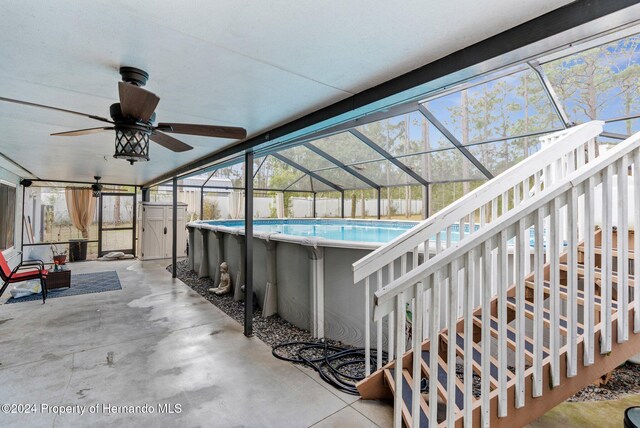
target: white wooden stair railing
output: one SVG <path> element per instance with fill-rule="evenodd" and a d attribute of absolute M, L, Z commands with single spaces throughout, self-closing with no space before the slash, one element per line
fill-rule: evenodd
<path fill-rule="evenodd" d="M 453 242 L 436 255 L 377 290 L 374 297 L 374 318 L 377 323 L 395 314 L 394 339 L 389 341 L 396 354 L 404 356 L 383 369 L 394 396 L 394 425 L 423 426 L 442 424 L 448 426 L 520 426 L 562 400 L 633 354 L 640 343 L 640 289 L 633 275 L 640 264 L 640 234 L 629 230 L 629 224 L 640 225 L 640 136 L 639 132 L 585 165 L 574 155 L 569 157 L 567 174 L 507 212 L 458 242 Z M 407 353 L 405 330 L 407 306 L 413 309 L 411 344 Z M 426 375 L 428 379 L 428 400 L 420 394 L 420 381 Z M 438 400 L 446 405 L 446 420 L 438 419 Z M 481 372 L 479 393 L 473 390 L 473 378 Z M 424 342 L 422 317 L 431 318 Z M 440 310 L 448 311 L 444 326 L 438 322 Z M 478 291 L 481 296 L 480 305 L 475 307 L 472 296 Z M 441 375 L 433 367 L 446 367 L 452 372 Z M 508 253 L 513 255 L 513 272 L 508 271 Z M 456 365 L 462 362 L 461 380 L 455 375 Z M 633 197 L 628 197 L 629 180 L 636 190 Z M 614 183 L 617 187 L 617 211 L 614 207 Z M 425 306 L 424 295 L 431 295 L 430 306 Z M 561 222 L 563 210 L 571 221 Z M 528 265 L 525 260 L 531 253 L 534 260 Z M 447 296 L 442 308 L 439 295 Z M 535 231 L 532 240 L 528 229 Z M 601 228 L 595 226 L 599 217 Z"/>
<path fill-rule="evenodd" d="M 371 342 L 374 334 L 371 330 L 371 288 L 380 289 L 390 282 L 414 269 L 435 253 L 439 253 L 456 242 L 451 236 L 458 229 L 458 241 L 476 232 L 476 227 L 490 224 L 504 216 L 509 210 L 563 178 L 574 169 L 571 165 L 581 166 L 593 160 L 596 156 L 595 137 L 602 133 L 604 121 L 593 121 L 540 138 L 542 149 L 432 216 L 397 238 L 354 263 L 354 283 L 364 282 L 365 304 L 365 324 L 366 372 L 370 373 Z M 380 369 L 383 362 L 383 322 L 379 320 L 376 324 L 376 368 Z M 390 315 L 387 321 L 388 326 L 387 341 L 388 347 L 387 354 L 389 359 L 393 359 L 394 316 Z M 429 321 L 425 318 L 423 322 L 425 332 Z M 441 316 L 447 316 L 444 310 Z"/>

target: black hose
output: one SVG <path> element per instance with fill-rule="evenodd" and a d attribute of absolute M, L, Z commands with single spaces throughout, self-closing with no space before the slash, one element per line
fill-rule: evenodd
<path fill-rule="evenodd" d="M 355 384 L 364 378 L 365 348 L 354 349 L 335 346 L 324 342 L 313 342 L 295 341 L 278 344 L 274 346 L 272 350 L 273 356 L 282 360 L 305 365 L 314 369 L 322 379 L 334 387 L 348 394 L 355 395 L 359 395 Z M 280 348 L 299 346 L 293 357 L 283 356 L 277 352 Z M 345 367 L 356 365 L 360 364 L 363 368 L 360 373 L 356 374 L 346 372 Z M 320 349 L 324 354 L 320 357 L 312 357 L 303 355 L 311 351 L 318 351 Z M 371 367 L 375 367 L 376 363 L 376 351 L 372 349 L 370 357 Z M 383 352 L 383 361 L 386 361 L 386 353 Z"/>

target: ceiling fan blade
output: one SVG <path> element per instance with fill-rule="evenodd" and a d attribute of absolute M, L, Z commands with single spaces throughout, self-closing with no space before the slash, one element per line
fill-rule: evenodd
<path fill-rule="evenodd" d="M 53 136 L 76 136 L 92 134 L 97 133 L 108 130 L 112 130 L 115 128 L 113 127 L 96 127 L 98 128 L 93 128 L 85 129 L 70 131 L 56 133 L 50 134 Z"/>
<path fill-rule="evenodd" d="M 213 137 L 237 139 L 242 139 L 246 138 L 247 133 L 244 128 L 209 125 L 188 124 L 176 123 L 159 123 L 157 127 L 160 131 L 175 133 Z"/>
<path fill-rule="evenodd" d="M 193 147 L 174 138 L 170 136 L 156 130 L 151 134 L 150 139 L 155 142 L 164 147 L 175 152 L 182 152 L 194 149 Z"/>
<path fill-rule="evenodd" d="M 72 114 L 81 116 L 104 122 L 114 124 L 111 120 L 98 116 L 70 110 L 66 109 L 49 106 L 30 102 L 13 99 L 2 97 L 0 97 L 0 101 L 8 102 L 18 104 L 34 107 L 42 108 Z"/>
<path fill-rule="evenodd" d="M 154 112 L 160 100 L 158 96 L 146 90 L 129 83 L 122 82 L 118 82 L 120 104 L 121 110 L 123 115 L 146 122 Z"/>

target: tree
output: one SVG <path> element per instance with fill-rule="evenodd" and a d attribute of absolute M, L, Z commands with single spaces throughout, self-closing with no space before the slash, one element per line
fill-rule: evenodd
<path fill-rule="evenodd" d="M 431 151 L 429 128 L 429 124 L 426 118 L 422 117 L 421 123 L 423 150 L 426 153 Z M 432 204 L 431 202 L 432 194 L 426 186 L 422 186 L 422 203 L 423 201 L 422 213 L 424 218 L 429 217 L 430 213 L 429 211 Z M 431 167 L 431 158 L 429 154 L 423 154 L 419 157 L 422 163 L 422 176 L 428 181 L 430 181 L 429 174 Z"/>
<path fill-rule="evenodd" d="M 639 67 L 640 35 L 631 37 L 600 46 L 563 58 L 551 62 L 543 66 L 543 70 L 547 74 L 565 109 L 572 120 L 579 122 L 610 117 L 614 114 L 629 114 L 638 107 L 637 92 L 639 87 L 640 71 Z"/>
<path fill-rule="evenodd" d="M 465 146 L 469 144 L 469 110 L 467 89 L 461 91 L 461 122 L 462 144 Z M 463 184 L 463 192 L 466 193 L 469 189 L 467 180 L 470 175 L 469 166 L 469 162 L 464 162 L 462 166 L 462 179 L 466 181 Z"/>
<path fill-rule="evenodd" d="M 117 225 L 121 223 L 121 203 L 120 196 L 116 194 L 114 201 L 114 223 Z"/>
<path fill-rule="evenodd" d="M 355 192 L 352 192 L 351 197 L 351 213 L 350 218 L 355 218 L 356 216 L 356 206 L 357 200 Z"/>
<path fill-rule="evenodd" d="M 538 139 L 525 134 L 558 130 L 562 125 L 538 76 L 533 70 L 525 69 L 429 101 L 428 107 L 476 158 L 495 175 L 527 157 Z M 640 106 L 640 36 L 634 36 L 541 65 L 569 116 L 574 122 L 637 114 Z M 400 160 L 432 182 L 462 179 L 463 183 L 435 184 L 429 193 L 430 201 L 424 201 L 434 208 L 448 204 L 485 181 L 484 177 L 460 152 L 431 130 L 430 124 L 417 112 L 358 126 L 358 130 L 391 154 L 401 156 Z M 409 188 L 416 183 L 388 161 L 380 160 L 380 156 L 348 132 L 310 142 L 346 164 L 348 164 L 375 182 L 386 186 L 406 183 L 405 187 L 385 187 L 383 191 L 389 208 L 388 217 L 392 215 L 391 199 L 404 199 L 408 212 L 412 196 L 420 194 Z M 306 150 L 301 150 L 299 163 L 306 162 L 329 180 L 347 188 L 365 185 L 339 168 L 328 169 Z M 291 171 L 274 167 L 270 171 L 269 184 L 291 180 Z M 632 133 L 634 121 L 629 120 L 625 122 L 627 135 Z M 449 149 L 443 150 L 448 143 Z"/>

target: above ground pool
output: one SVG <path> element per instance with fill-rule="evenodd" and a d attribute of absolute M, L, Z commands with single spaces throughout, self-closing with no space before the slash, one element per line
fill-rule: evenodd
<path fill-rule="evenodd" d="M 309 331 L 316 337 L 326 337 L 339 340 L 352 345 L 363 346 L 365 305 L 363 284 L 353 284 L 352 264 L 372 251 L 406 232 L 418 223 L 410 221 L 332 219 L 255 219 L 254 224 L 253 255 L 253 288 L 264 317 L 276 313 L 289 322 Z M 234 299 L 239 300 L 244 297 L 239 285 L 244 285 L 243 249 L 246 244 L 243 219 L 189 222 L 189 264 L 199 277 L 211 277 L 219 284 L 219 266 L 223 261 L 227 263 L 231 275 Z M 375 277 L 370 284 L 375 290 L 376 282 Z M 400 272 L 399 264 L 394 271 Z"/>
<path fill-rule="evenodd" d="M 363 346 L 365 306 L 364 281 L 354 285 L 352 264 L 386 243 L 408 231 L 419 223 L 410 221 L 338 219 L 255 219 L 254 224 L 253 255 L 253 287 L 264 316 L 278 314 L 284 319 L 301 328 L 309 330 L 314 336 L 335 339 L 351 345 Z M 227 262 L 236 300 L 244 298 L 237 284 L 244 285 L 244 219 L 189 222 L 189 263 L 200 278 L 210 276 L 218 285 L 220 263 Z M 390 273 L 389 266 L 382 269 L 383 278 L 387 279 L 391 273 L 397 278 L 403 267 L 397 257 Z M 453 225 L 450 230 L 441 232 L 441 240 L 459 241 L 458 225 Z M 377 289 L 377 275 L 369 277 L 371 290 Z M 405 257 L 406 269 L 411 269 L 414 257 Z M 511 254 L 509 250 L 509 275 L 513 274 Z M 435 253 L 435 242 L 431 240 L 430 253 Z M 419 262 L 424 258 L 421 250 L 418 255 Z M 465 236 L 470 232 L 466 224 Z M 374 294 L 370 293 L 370 306 Z"/>

